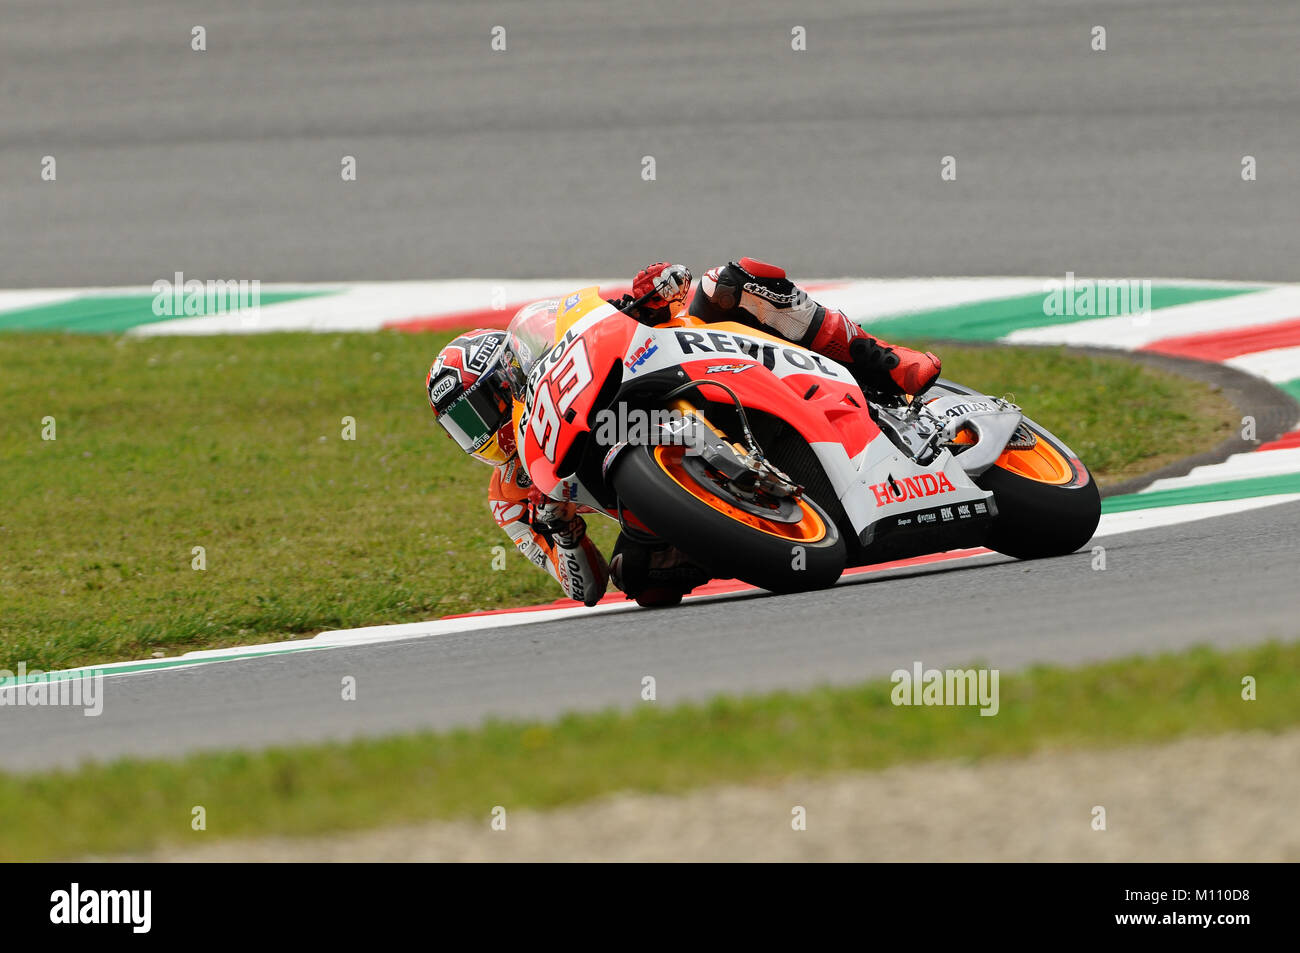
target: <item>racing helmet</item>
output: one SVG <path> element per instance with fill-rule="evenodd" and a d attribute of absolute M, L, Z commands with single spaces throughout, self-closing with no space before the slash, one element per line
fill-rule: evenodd
<path fill-rule="evenodd" d="M 456 337 L 441 350 L 428 372 L 426 386 L 431 407 L 439 424 L 466 453 L 493 466 L 503 464 L 516 454 L 512 427 L 512 394 L 509 382 L 509 369 L 505 360 L 507 333 L 501 330 L 477 329 Z"/>

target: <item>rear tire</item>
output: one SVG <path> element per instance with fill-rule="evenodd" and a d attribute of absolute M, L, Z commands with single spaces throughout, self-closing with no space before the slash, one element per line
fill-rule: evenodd
<path fill-rule="evenodd" d="M 1073 481 L 1068 484 L 1045 483 L 1010 471 L 995 464 L 974 480 L 978 486 L 993 492 L 998 514 L 990 529 L 985 545 L 998 552 L 1020 559 L 1042 558 L 1074 553 L 1092 538 L 1100 518 L 1100 498 L 1097 486 L 1089 471 L 1063 444 L 1049 433 L 1026 419 L 1025 424 L 1042 440 L 1064 457 L 1073 472 Z"/>
<path fill-rule="evenodd" d="M 845 544 L 833 519 L 809 497 L 801 501 L 824 525 L 824 535 L 813 541 L 776 536 L 718 511 L 681 486 L 659 463 L 651 446 L 629 446 L 614 461 L 609 480 L 625 507 L 658 537 L 673 544 L 695 563 L 716 578 L 735 578 L 774 592 L 805 591 L 833 586 L 845 567 Z"/>

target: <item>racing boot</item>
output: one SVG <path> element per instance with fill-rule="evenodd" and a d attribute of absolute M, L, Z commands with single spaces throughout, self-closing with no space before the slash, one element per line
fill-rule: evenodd
<path fill-rule="evenodd" d="M 826 310 L 822 323 L 809 347 L 846 365 L 861 388 L 891 394 L 920 394 L 932 385 L 941 373 L 941 360 L 931 352 L 922 352 L 896 345 L 891 345 L 869 334 L 839 311 Z"/>
<path fill-rule="evenodd" d="M 609 564 L 610 580 L 623 592 L 643 607 L 670 607 L 680 604 L 684 595 L 710 580 L 709 575 L 686 559 L 680 551 L 668 544 L 652 545 L 632 539 L 625 533 L 619 533 Z"/>
<path fill-rule="evenodd" d="M 886 343 L 868 333 L 841 312 L 820 305 L 790 281 L 782 268 L 749 257 L 709 271 L 701 279 L 689 311 L 706 322 L 732 320 L 762 327 L 845 365 L 863 389 L 891 394 L 917 394 L 929 387 L 940 374 L 941 362 L 936 355 Z"/>

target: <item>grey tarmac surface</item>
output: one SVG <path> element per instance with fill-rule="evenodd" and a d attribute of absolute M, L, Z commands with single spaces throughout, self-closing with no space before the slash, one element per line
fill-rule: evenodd
<path fill-rule="evenodd" d="M 537 0 L 444 3 L 331 0 L 5 0 L 0 24 L 0 287 L 147 284 L 181 270 L 189 277 L 287 281 L 629 274 L 648 260 L 671 257 L 698 267 L 747 253 L 782 263 L 798 276 L 1061 274 L 1292 280 L 1300 196 L 1300 6 L 1290 0 L 836 0 L 751 3 Z M 357 181 L 341 181 L 342 156 L 357 157 Z M 1258 181 L 1241 181 L 1242 156 L 1256 157 Z M 206 28 L 206 52 L 189 49 L 194 25 Z M 940 161 L 956 158 L 957 180 L 940 181 Z M 491 29 L 504 26 L 507 50 L 492 52 Z M 58 162 L 55 182 L 39 177 L 45 155 Z M 1093 26 L 1106 28 L 1106 51 L 1091 50 Z M 643 156 L 654 156 L 656 180 L 642 181 Z M 806 51 L 791 50 L 794 27 L 806 29 Z"/>
<path fill-rule="evenodd" d="M 655 676 L 659 705 L 707 697 L 887 677 L 895 668 L 964 666 L 974 662 L 1009 671 L 1037 662 L 1069 664 L 1204 644 L 1231 646 L 1300 638 L 1296 540 L 1300 534 L 1300 504 L 1292 503 L 1182 525 L 1104 538 L 1107 569 L 1094 572 L 1090 548 L 1059 559 L 1019 562 L 988 556 L 982 566 L 901 569 L 822 592 L 782 596 L 763 595 L 591 618 L 203 666 L 177 671 L 105 679 L 103 714 L 93 718 L 69 708 L 0 708 L 0 769 L 34 770 L 129 755 L 172 755 L 201 749 L 266 746 L 476 724 L 487 716 L 550 717 L 571 710 L 639 706 L 642 676 Z M 356 677 L 356 701 L 340 700 L 343 677 Z"/>

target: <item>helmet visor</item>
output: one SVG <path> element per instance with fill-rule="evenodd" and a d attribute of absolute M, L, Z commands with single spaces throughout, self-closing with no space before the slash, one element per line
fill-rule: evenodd
<path fill-rule="evenodd" d="M 483 378 L 454 401 L 437 416 L 437 421 L 465 452 L 473 453 L 486 445 L 509 418 L 510 405 L 496 384 L 494 377 L 490 375 Z"/>

